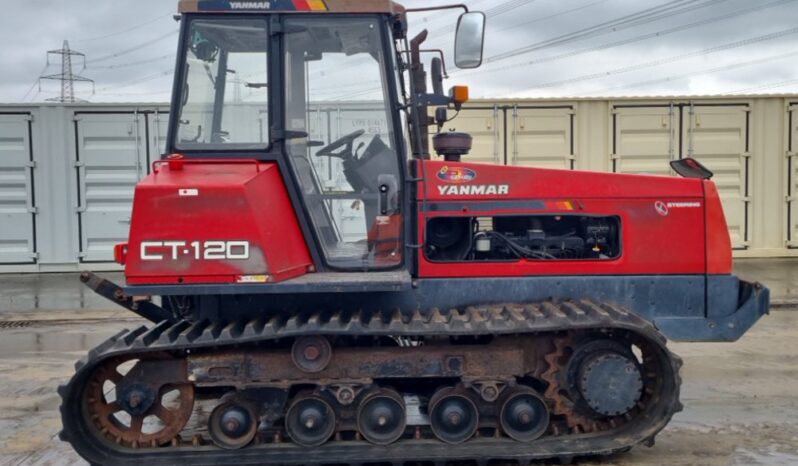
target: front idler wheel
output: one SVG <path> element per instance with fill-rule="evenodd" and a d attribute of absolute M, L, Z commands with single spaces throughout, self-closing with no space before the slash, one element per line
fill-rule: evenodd
<path fill-rule="evenodd" d="M 394 442 L 403 436 L 406 425 L 405 406 L 404 401 L 400 394 L 390 389 L 382 389 L 372 394 L 368 395 L 360 405 L 357 418 L 358 430 L 367 441 L 379 445 L 386 445 Z"/>
<path fill-rule="evenodd" d="M 437 438 L 447 443 L 456 444 L 464 442 L 472 437 L 477 430 L 479 415 L 475 403 L 466 395 L 451 387 L 448 387 L 437 391 L 430 400 L 429 411 L 431 429 Z"/>
<path fill-rule="evenodd" d="M 301 396 L 293 402 L 286 415 L 286 429 L 290 437 L 295 443 L 307 447 L 315 447 L 323 444 L 331 437 L 335 430 L 336 423 L 335 414 L 330 404 L 321 398 L 315 396 Z"/>
<path fill-rule="evenodd" d="M 508 392 L 503 399 L 500 417 L 500 424 L 503 431 L 514 440 L 521 442 L 529 442 L 538 438 L 546 431 L 549 423 L 549 411 L 541 396 L 532 389 L 527 387 L 519 387 Z"/>
<path fill-rule="evenodd" d="M 177 437 L 186 425 L 192 413 L 194 404 L 194 387 L 190 384 L 161 384 L 153 382 L 130 380 L 129 374 L 145 373 L 161 364 L 168 364 L 168 360 L 158 360 L 142 361 L 135 359 L 118 358 L 106 361 L 98 365 L 86 383 L 86 390 L 83 396 L 83 409 L 92 422 L 97 434 L 119 445 L 134 448 L 156 447 L 170 443 Z"/>
<path fill-rule="evenodd" d="M 209 419 L 208 428 L 210 437 L 217 446 L 227 449 L 237 449 L 242 448 L 249 444 L 256 435 L 258 422 L 256 410 L 251 403 L 234 397 L 223 401 L 214 408 Z"/>

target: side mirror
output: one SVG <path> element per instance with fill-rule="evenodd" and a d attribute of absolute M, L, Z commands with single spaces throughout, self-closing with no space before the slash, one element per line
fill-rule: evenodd
<path fill-rule="evenodd" d="M 486 18 L 484 13 L 480 12 L 468 12 L 462 14 L 458 20 L 455 41 L 455 63 L 458 68 L 465 69 L 476 68 L 481 66 L 483 58 L 484 37 Z"/>

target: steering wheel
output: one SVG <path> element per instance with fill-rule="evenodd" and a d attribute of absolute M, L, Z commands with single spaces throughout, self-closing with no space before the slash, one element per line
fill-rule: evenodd
<path fill-rule="evenodd" d="M 365 133 L 365 129 L 359 129 L 342 137 L 325 146 L 315 153 L 316 156 L 326 156 L 344 159 L 352 158 L 354 156 L 352 148 L 353 149 L 354 140 Z M 336 153 L 332 152 L 346 145 L 346 150 Z"/>

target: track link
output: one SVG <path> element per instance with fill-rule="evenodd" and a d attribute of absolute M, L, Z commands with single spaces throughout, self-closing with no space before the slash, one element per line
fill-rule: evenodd
<path fill-rule="evenodd" d="M 76 366 L 76 372 L 68 384 L 59 387 L 63 428 L 59 438 L 70 443 L 80 455 L 92 464 L 145 464 L 154 465 L 189 464 L 273 464 L 312 465 L 337 464 L 400 464 L 423 461 L 440 463 L 471 460 L 480 463 L 497 460 L 521 463 L 553 457 L 568 458 L 589 455 L 603 455 L 625 450 L 640 443 L 653 444 L 654 437 L 682 407 L 679 398 L 681 360 L 665 348 L 665 339 L 650 323 L 620 307 L 588 301 L 530 304 L 511 304 L 469 307 L 459 310 L 404 313 L 397 311 L 370 315 L 348 312 L 326 313 L 305 313 L 289 317 L 272 315 L 248 321 L 218 322 L 162 322 L 154 326 L 122 331 L 91 350 Z M 656 358 L 662 370 L 658 388 L 645 412 L 606 431 L 581 434 L 579 430 L 542 437 L 527 444 L 509 439 L 477 437 L 455 446 L 428 439 L 406 439 L 389 445 L 377 446 L 361 441 L 331 441 L 319 447 L 309 449 L 290 443 L 254 445 L 235 451 L 225 450 L 213 446 L 187 445 L 153 448 L 128 448 L 117 445 L 100 435 L 89 419 L 82 401 L 89 377 L 100 364 L 113 358 L 133 358 L 162 353 L 184 354 L 200 351 L 211 351 L 272 340 L 310 335 L 341 336 L 381 336 L 404 337 L 504 335 L 563 335 L 582 330 L 601 332 L 624 331 L 651 349 L 648 357 Z M 562 355 L 556 354 L 546 359 L 553 362 Z M 548 368 L 548 378 L 555 372 Z"/>

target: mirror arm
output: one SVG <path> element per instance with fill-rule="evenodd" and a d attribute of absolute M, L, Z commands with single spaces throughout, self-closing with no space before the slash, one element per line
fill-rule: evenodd
<path fill-rule="evenodd" d="M 423 12 L 443 10 L 450 9 L 463 9 L 466 13 L 469 12 L 468 6 L 464 4 L 451 4 L 449 5 L 444 5 L 431 7 L 415 8 L 410 8 L 405 10 L 406 13 Z"/>
<path fill-rule="evenodd" d="M 442 62 L 443 76 L 445 79 L 449 79 L 450 77 L 448 74 L 447 67 L 444 55 L 444 52 L 440 49 L 419 49 L 419 53 L 434 53 L 439 54 Z M 412 51 L 401 51 L 398 53 L 407 54 L 410 58 L 412 62 Z M 419 59 L 420 61 L 420 54 Z"/>
<path fill-rule="evenodd" d="M 441 63 L 442 64 L 443 78 L 449 79 L 444 53 L 441 49 L 421 49 L 420 52 L 423 53 L 436 53 L 440 55 Z"/>

